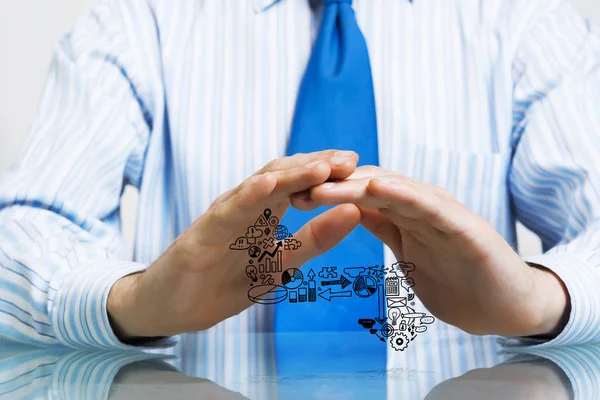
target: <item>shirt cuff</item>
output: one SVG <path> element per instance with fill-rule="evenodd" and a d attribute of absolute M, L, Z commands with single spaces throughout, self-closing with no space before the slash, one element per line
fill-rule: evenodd
<path fill-rule="evenodd" d="M 51 290 L 49 294 L 49 315 L 56 339 L 62 345 L 75 348 L 134 349 L 139 350 L 140 346 L 134 346 L 122 343 L 116 336 L 110 324 L 107 311 L 108 294 L 114 283 L 125 276 L 146 270 L 147 265 L 133 262 L 105 261 L 84 266 L 70 271 L 63 275 L 57 274 L 52 281 L 51 286 L 56 291 Z M 169 347 L 174 344 L 174 340 L 168 338 L 148 343 L 144 343 L 143 348 L 157 348 Z"/>
<path fill-rule="evenodd" d="M 551 253 L 543 255 L 528 257 L 523 260 L 529 263 L 537 264 L 554 272 L 564 283 L 570 297 L 571 310 L 567 324 L 561 333 L 553 339 L 539 339 L 514 337 L 502 338 L 498 341 L 503 345 L 509 347 L 533 346 L 542 347 L 569 345 L 600 342 L 600 292 L 598 288 L 600 284 L 600 277 L 597 272 L 595 265 L 586 259 L 576 255 Z"/>

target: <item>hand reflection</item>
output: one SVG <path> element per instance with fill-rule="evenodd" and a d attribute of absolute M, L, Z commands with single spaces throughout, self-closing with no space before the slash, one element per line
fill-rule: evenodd
<path fill-rule="evenodd" d="M 484 396 L 486 400 L 506 399 L 549 400 L 568 400 L 572 398 L 570 383 L 563 371 L 551 361 L 539 358 L 529 361 L 504 363 L 490 368 L 483 368 L 472 370 L 459 377 L 447 380 L 436 386 L 427 396 L 427 400 L 436 400 L 440 399 L 449 400 L 459 399 L 463 400 L 480 399 Z"/>
<path fill-rule="evenodd" d="M 570 399 L 583 400 L 600 398 L 600 345 L 586 345 L 580 346 L 551 348 L 535 347 L 523 349 L 515 349 L 519 352 L 508 360 L 491 368 L 472 370 L 459 377 L 442 382 L 431 390 L 425 399 L 479 399 L 483 397 L 487 400 L 504 399 Z"/>
<path fill-rule="evenodd" d="M 71 351 L 63 349 L 17 349 L 3 348 L 0 352 L 0 398 L 36 398 L 95 399 L 177 399 L 206 398 L 222 400 L 246 399 L 246 397 L 223 388 L 208 380 L 186 376 L 164 361 L 164 356 L 137 352 L 115 352 Z"/>

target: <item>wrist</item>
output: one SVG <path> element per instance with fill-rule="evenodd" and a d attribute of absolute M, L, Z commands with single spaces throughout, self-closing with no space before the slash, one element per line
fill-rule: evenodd
<path fill-rule="evenodd" d="M 559 277 L 552 271 L 542 266 L 535 264 L 527 264 L 531 267 L 535 277 L 537 298 L 540 300 L 541 304 L 539 308 L 541 311 L 539 320 L 533 330 L 529 335 L 544 339 L 552 339 L 559 335 L 564 329 L 568 321 L 570 313 L 570 299 L 567 288 Z"/>
<path fill-rule="evenodd" d="M 140 308 L 138 304 L 140 286 L 139 283 L 144 273 L 136 273 L 124 277 L 118 280 L 110 290 L 107 302 L 107 311 L 112 329 L 117 337 L 124 342 L 128 342 L 141 337 L 148 337 L 152 336 L 151 331 L 143 319 L 145 313 Z"/>

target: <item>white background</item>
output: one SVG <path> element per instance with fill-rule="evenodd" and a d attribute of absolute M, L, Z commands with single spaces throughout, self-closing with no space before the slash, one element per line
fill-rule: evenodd
<path fill-rule="evenodd" d="M 4 170 L 12 160 L 23 141 L 35 112 L 41 90 L 52 53 L 52 49 L 59 36 L 71 27 L 77 15 L 89 7 L 93 0 L 0 0 L 0 172 Z M 125 196 L 122 212 L 124 219 L 123 229 L 129 245 L 131 245 L 133 236 L 133 219 L 135 215 L 136 194 L 132 191 L 128 191 Z M 540 252 L 539 242 L 535 236 L 521 227 L 519 231 L 521 253 L 526 254 L 535 254 Z M 584 14 L 600 24 L 600 0 L 573 0 L 576 7 Z"/>

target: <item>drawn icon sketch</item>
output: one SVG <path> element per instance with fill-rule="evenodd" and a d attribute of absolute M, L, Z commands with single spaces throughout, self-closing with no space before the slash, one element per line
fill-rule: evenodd
<path fill-rule="evenodd" d="M 316 271 L 311 269 L 305 274 L 298 268 L 285 268 L 283 261 L 286 252 L 298 250 L 302 245 L 301 241 L 294 239 L 288 228 L 280 223 L 280 219 L 272 214 L 271 209 L 266 209 L 258 217 L 255 224 L 248 227 L 245 233 L 230 244 L 230 249 L 234 251 L 245 250 L 250 257 L 246 262 L 244 271 L 249 280 L 248 300 L 260 305 L 272 305 L 287 301 L 292 304 L 307 303 L 316 303 L 320 301 L 341 302 L 353 297 L 370 301 L 373 306 L 371 318 L 358 318 L 358 324 L 382 342 L 387 343 L 396 351 L 403 351 L 408 347 L 409 343 L 428 330 L 428 325 L 435 321 L 434 317 L 423 312 L 416 311 L 407 304 L 414 306 L 415 293 L 411 290 L 415 285 L 415 279 L 407 275 L 415 269 L 415 265 L 409 262 L 399 261 L 387 268 L 383 265 L 346 267 L 341 274 L 336 266 L 324 266 Z M 376 294 L 376 299 L 369 299 Z"/>
<path fill-rule="evenodd" d="M 247 228 L 246 237 L 247 238 L 249 243 L 254 244 L 256 243 L 257 239 L 261 237 L 264 234 L 262 230 L 258 229 L 254 226 L 252 226 Z"/>
<path fill-rule="evenodd" d="M 393 325 L 394 326 L 397 324 L 398 320 L 398 319 L 401 315 L 402 314 L 399 308 L 390 308 L 388 311 L 388 317 L 390 318 L 392 326 Z"/>
<path fill-rule="evenodd" d="M 260 285 L 254 287 L 249 290 L 248 295 L 249 300 L 257 304 L 270 305 L 279 303 L 285 301 L 288 295 L 287 288 L 275 285 Z"/>
<path fill-rule="evenodd" d="M 345 268 L 343 272 L 348 276 L 353 279 L 357 278 L 366 271 L 366 268 L 362 267 L 353 267 L 351 268 Z"/>
<path fill-rule="evenodd" d="M 261 251 L 260 247 L 252 245 L 248 250 L 248 253 L 250 257 L 254 258 L 259 257 L 260 253 L 261 255 Z"/>
<path fill-rule="evenodd" d="M 246 268 L 246 274 L 253 282 L 257 282 L 258 278 L 257 277 L 257 269 L 256 267 L 252 265 L 248 265 Z"/>
<path fill-rule="evenodd" d="M 302 244 L 301 242 L 296 239 L 290 238 L 286 238 L 288 239 L 284 239 L 284 249 L 287 250 L 296 250 L 300 248 Z"/>
<path fill-rule="evenodd" d="M 264 239 L 262 245 L 265 250 L 270 248 L 274 246 L 275 244 L 274 238 L 273 237 L 269 237 Z"/>
<path fill-rule="evenodd" d="M 245 237 L 241 237 L 237 239 L 234 243 L 230 244 L 229 248 L 232 250 L 245 250 L 249 248 L 250 244 L 247 238 Z"/>
<path fill-rule="evenodd" d="M 271 257 L 271 258 L 276 256 L 282 246 L 282 244 L 281 242 L 277 242 L 275 249 L 270 252 L 265 250 L 263 254 L 260 257 L 258 261 L 260 262 L 267 256 Z"/>
<path fill-rule="evenodd" d="M 319 293 L 318 295 L 325 300 L 330 301 L 334 298 L 352 297 L 352 291 L 334 291 L 333 292 L 331 288 L 328 288 L 328 289 Z"/>
<path fill-rule="evenodd" d="M 392 336 L 392 337 L 390 341 L 393 348 L 397 351 L 404 351 L 408 346 L 409 340 L 405 333 L 401 332 L 400 332 Z"/>
<path fill-rule="evenodd" d="M 412 278 L 405 278 L 401 280 L 401 286 L 407 290 L 407 291 L 415 285 L 414 279 Z"/>
<path fill-rule="evenodd" d="M 287 228 L 283 225 L 277 225 L 275 228 L 275 238 L 279 241 L 283 240 L 289 237 L 289 232 Z"/>
<path fill-rule="evenodd" d="M 316 302 L 317 300 L 316 286 L 315 275 L 314 271 L 311 269 L 308 274 L 308 301 L 311 302 Z"/>
<path fill-rule="evenodd" d="M 323 279 L 333 279 L 337 278 L 337 267 L 333 266 L 334 267 L 323 267 L 319 273 L 318 276 Z"/>
<path fill-rule="evenodd" d="M 307 302 L 307 289 L 303 287 L 300 287 L 298 290 L 298 294 L 299 302 Z"/>
<path fill-rule="evenodd" d="M 279 225 L 279 221 L 280 222 L 278 218 L 277 217 L 273 217 L 269 219 L 269 225 L 271 226 L 275 226 Z"/>
<path fill-rule="evenodd" d="M 352 284 L 352 281 L 351 281 L 344 276 L 342 275 L 339 280 L 325 281 L 321 281 L 321 286 L 328 286 L 341 285 L 341 288 L 344 289 L 351 284 Z"/>
<path fill-rule="evenodd" d="M 387 307 L 389 308 L 406 306 L 407 305 L 406 298 L 388 298 L 386 299 L 387 303 Z"/>
<path fill-rule="evenodd" d="M 281 280 L 283 285 L 289 289 L 295 289 L 302 285 L 303 281 L 303 273 L 299 269 L 291 268 L 284 271 L 281 276 Z"/>
<path fill-rule="evenodd" d="M 400 281 L 398 277 L 388 277 L 385 279 L 386 291 L 386 296 L 399 296 L 400 294 Z"/>
<path fill-rule="evenodd" d="M 377 282 L 373 277 L 369 276 L 365 276 L 361 275 L 355 280 L 353 284 L 353 288 L 354 292 L 358 297 L 365 298 L 372 296 L 373 294 L 377 292 Z"/>
<path fill-rule="evenodd" d="M 261 228 L 265 228 L 269 227 L 268 223 L 264 216 L 261 215 L 257 220 L 254 225 L 254 227 Z"/>

